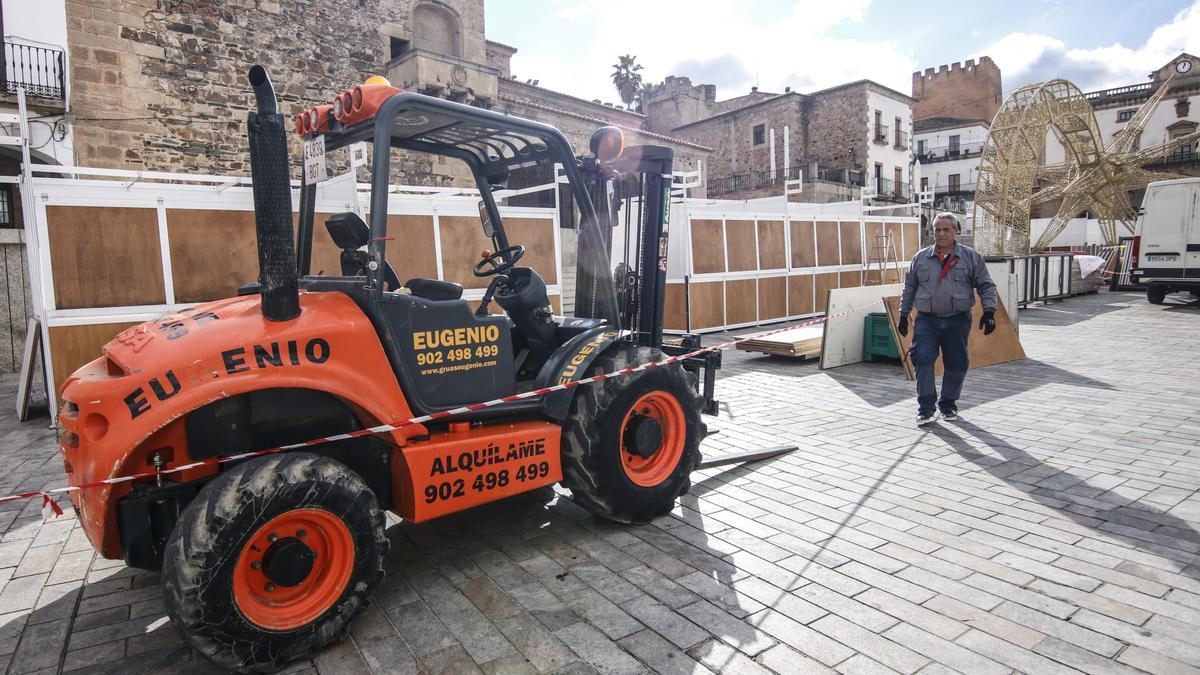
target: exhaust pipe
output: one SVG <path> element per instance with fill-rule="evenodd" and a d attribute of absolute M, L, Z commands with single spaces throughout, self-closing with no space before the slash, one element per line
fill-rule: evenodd
<path fill-rule="evenodd" d="M 278 113 L 275 94 L 266 70 L 259 64 L 249 70 L 248 79 L 256 97 L 257 111 L 248 112 L 248 129 L 260 275 L 262 314 L 268 321 L 287 321 L 299 315 L 298 278 L 293 244 L 292 207 L 285 119 Z"/>

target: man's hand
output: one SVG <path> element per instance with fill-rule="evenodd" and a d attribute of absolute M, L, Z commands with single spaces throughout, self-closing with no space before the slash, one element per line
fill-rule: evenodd
<path fill-rule="evenodd" d="M 900 335 L 906 337 L 909 331 L 909 319 L 907 315 L 900 317 L 897 327 L 897 330 Z"/>
<path fill-rule="evenodd" d="M 979 328 L 983 330 L 984 335 L 989 335 L 996 329 L 996 323 L 994 317 L 995 312 L 992 310 L 985 310 L 983 313 L 979 322 Z"/>

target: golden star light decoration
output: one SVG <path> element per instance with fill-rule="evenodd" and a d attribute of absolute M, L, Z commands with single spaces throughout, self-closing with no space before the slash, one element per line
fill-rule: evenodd
<path fill-rule="evenodd" d="M 1090 103 L 1078 87 L 1062 78 L 1025 86 L 1013 92 L 997 112 L 982 153 L 975 199 L 975 247 L 988 255 L 1023 255 L 1029 253 L 1030 217 L 1032 205 L 1061 199 L 1060 207 L 1031 250 L 1044 250 L 1066 227 L 1070 220 L 1086 210 L 1098 220 L 1107 244 L 1117 244 L 1117 222 L 1132 233 L 1136 212 L 1129 198 L 1129 191 L 1143 189 L 1151 181 L 1179 178 L 1174 174 L 1146 170 L 1144 166 L 1161 159 L 1174 150 L 1200 140 L 1200 130 L 1141 149 L 1134 149 L 1150 117 L 1168 91 L 1173 77 L 1165 80 L 1119 132 L 1105 144 Z M 1053 132 L 1064 148 L 1065 162 L 1048 165 L 1039 164 L 1047 134 Z"/>

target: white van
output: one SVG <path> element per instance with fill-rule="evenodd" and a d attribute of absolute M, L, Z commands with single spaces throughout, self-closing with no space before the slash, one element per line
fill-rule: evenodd
<path fill-rule="evenodd" d="M 1162 304 L 1167 293 L 1178 291 L 1189 291 L 1200 297 L 1200 186 L 1200 177 L 1153 182 L 1147 187 L 1143 204 L 1143 213 L 1139 220 L 1137 235 L 1134 240 L 1132 255 L 1136 262 L 1132 274 L 1139 283 L 1146 285 L 1149 303 Z"/>

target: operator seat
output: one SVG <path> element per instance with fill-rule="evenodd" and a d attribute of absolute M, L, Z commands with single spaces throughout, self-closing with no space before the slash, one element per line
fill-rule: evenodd
<path fill-rule="evenodd" d="M 343 276 L 366 276 L 368 268 L 368 253 L 360 249 L 370 242 L 370 227 L 354 212 L 342 212 L 331 216 L 325 223 L 327 230 L 334 242 L 341 251 L 341 272 Z M 385 259 L 384 264 L 384 278 L 385 290 L 392 291 L 398 290 L 400 286 L 397 275 L 391 265 Z"/>

